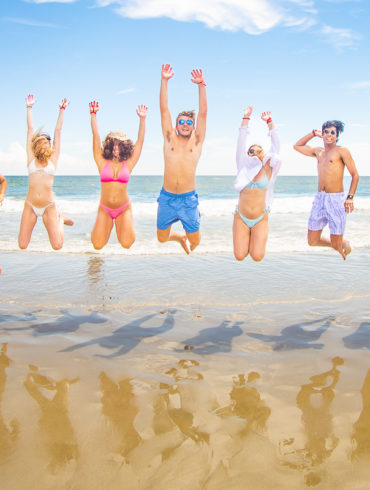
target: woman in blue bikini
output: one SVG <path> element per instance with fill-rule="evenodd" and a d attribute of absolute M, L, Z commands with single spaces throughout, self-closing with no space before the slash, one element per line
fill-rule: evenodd
<path fill-rule="evenodd" d="M 280 143 L 278 135 L 271 117 L 271 112 L 262 112 L 261 119 L 267 123 L 271 140 L 271 147 L 269 153 L 265 154 L 261 146 L 256 144 L 251 145 L 246 152 L 247 135 L 250 133 L 249 122 L 254 107 L 250 106 L 245 109 L 239 133 L 236 156 L 237 166 L 237 176 L 233 186 L 240 193 L 238 205 L 234 214 L 233 231 L 233 245 L 235 258 L 240 261 L 250 255 L 254 261 L 260 261 L 264 258 L 268 232 L 268 217 L 273 195 L 273 188 L 281 163 L 279 155 Z"/>

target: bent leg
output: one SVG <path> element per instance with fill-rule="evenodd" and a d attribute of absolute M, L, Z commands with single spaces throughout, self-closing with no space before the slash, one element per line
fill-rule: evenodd
<path fill-rule="evenodd" d="M 250 231 L 250 238 L 249 251 L 250 255 L 254 261 L 260 261 L 264 258 L 269 229 L 268 222 L 268 215 L 266 212 L 264 216 Z"/>
<path fill-rule="evenodd" d="M 118 240 L 123 248 L 129 249 L 131 247 L 135 240 L 134 222 L 133 217 L 131 204 L 129 204 L 121 214 L 115 219 L 116 232 Z"/>
<path fill-rule="evenodd" d="M 42 217 L 46 229 L 48 233 L 49 239 L 51 245 L 54 250 L 58 250 L 62 248 L 64 239 L 64 220 L 63 216 L 58 214 L 55 204 L 53 204 L 46 209 Z"/>
<path fill-rule="evenodd" d="M 20 229 L 18 238 L 18 242 L 19 248 L 24 249 L 28 247 L 34 227 L 37 221 L 37 217 L 33 210 L 32 210 L 31 206 L 25 203 L 20 225 Z"/>
<path fill-rule="evenodd" d="M 248 226 L 243 222 L 238 213 L 234 214 L 233 227 L 233 249 L 236 260 L 241 261 L 248 256 L 249 250 L 250 234 L 250 230 Z"/>
<path fill-rule="evenodd" d="M 97 217 L 91 234 L 91 241 L 95 249 L 98 250 L 102 249 L 107 243 L 109 239 L 113 225 L 113 220 L 99 205 Z"/>
<path fill-rule="evenodd" d="M 187 244 L 187 236 L 173 231 L 172 232 L 171 227 L 170 225 L 167 229 L 163 230 L 157 229 L 157 238 L 160 243 L 164 243 L 168 241 L 175 241 L 179 243 L 187 254 L 191 253 Z"/>
<path fill-rule="evenodd" d="M 199 244 L 201 239 L 201 235 L 199 230 L 197 231 L 192 233 L 186 232 L 186 236 L 190 244 L 190 250 L 193 251 Z"/>
<path fill-rule="evenodd" d="M 321 235 L 323 230 L 318 230 L 316 231 L 308 229 L 307 237 L 308 245 L 313 246 L 317 246 L 332 247 L 331 242 L 330 240 L 326 238 L 322 238 Z"/>
<path fill-rule="evenodd" d="M 332 248 L 339 252 L 340 254 L 343 258 L 345 260 L 347 255 L 351 252 L 351 247 L 349 241 L 345 240 L 343 240 L 343 235 L 337 235 L 331 234 L 330 236 L 331 244 Z"/>

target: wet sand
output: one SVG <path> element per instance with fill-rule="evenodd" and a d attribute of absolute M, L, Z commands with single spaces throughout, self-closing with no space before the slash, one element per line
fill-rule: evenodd
<path fill-rule="evenodd" d="M 368 255 L 354 255 L 345 263 L 333 254 L 321 254 L 269 257 L 263 264 L 235 264 L 229 256 L 163 257 L 131 257 L 108 260 L 95 256 L 72 257 L 67 255 L 7 254 L 0 254 L 3 273 L 0 279 L 0 322 L 1 342 L 0 365 L 0 457 L 2 489 L 202 489 L 307 489 L 368 489 L 370 449 L 370 332 L 368 272 Z"/>

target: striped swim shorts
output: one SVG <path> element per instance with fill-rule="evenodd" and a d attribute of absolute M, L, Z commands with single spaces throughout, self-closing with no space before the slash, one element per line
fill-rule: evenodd
<path fill-rule="evenodd" d="M 314 199 L 311 212 L 308 223 L 308 229 L 312 231 L 318 231 L 323 229 L 328 223 L 331 235 L 343 235 L 344 233 L 346 219 L 346 215 L 344 205 L 346 198 L 345 194 L 343 192 L 337 193 L 326 193 L 325 191 L 321 191 L 316 194 Z"/>

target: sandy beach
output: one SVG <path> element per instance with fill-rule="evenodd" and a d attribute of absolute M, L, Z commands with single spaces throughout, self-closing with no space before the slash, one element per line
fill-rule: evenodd
<path fill-rule="evenodd" d="M 368 252 L 361 250 L 344 261 L 334 253 L 270 255 L 261 263 L 236 263 L 230 255 L 102 257 L 95 255 L 0 253 L 3 273 L 0 277 L 0 324 L 2 349 L 0 359 L 0 452 L 3 489 L 174 489 L 229 489 L 251 488 L 256 489 L 317 488 L 364 489 L 368 487 L 370 446 L 369 401 L 370 397 Z"/>

